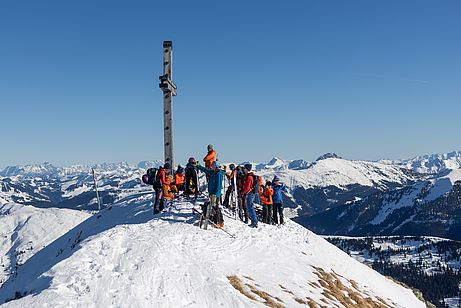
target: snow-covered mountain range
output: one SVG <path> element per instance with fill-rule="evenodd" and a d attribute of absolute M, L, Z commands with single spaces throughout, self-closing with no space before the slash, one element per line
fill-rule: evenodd
<path fill-rule="evenodd" d="M 303 160 L 286 160 L 274 158 L 266 164 L 253 164 L 257 172 L 265 180 L 271 180 L 276 174 L 289 188 L 289 193 L 284 196 L 285 206 L 290 209 L 291 216 L 299 216 L 298 222 L 321 233 L 330 232 L 331 214 L 345 228 L 335 228 L 335 234 L 348 234 L 391 233 L 409 231 L 403 226 L 415 222 L 416 217 L 414 212 L 409 216 L 409 208 L 422 209 L 419 205 L 434 201 L 449 192 L 458 178 L 461 152 L 454 152 L 446 154 L 426 155 L 407 160 L 370 162 L 366 161 L 355 161 L 344 159 L 335 154 L 328 153 L 311 162 Z M 95 168 L 103 206 L 108 206 L 120 200 L 131 192 L 147 191 L 151 188 L 144 186 L 140 179 L 146 168 L 160 165 L 161 161 L 149 162 L 145 161 L 136 165 L 107 163 L 94 166 L 82 165 L 66 167 L 56 167 L 48 163 L 30 166 L 12 166 L 0 171 L 0 198 L 38 207 L 72 208 L 93 210 L 97 208 L 91 169 Z M 367 218 L 371 228 L 364 227 L 365 222 L 357 218 L 359 214 Z M 395 225 L 395 213 L 400 214 L 399 225 Z M 444 220 L 438 217 L 434 221 L 445 224 Z M 449 236 L 438 232 L 430 235 Z M 385 200 L 378 204 L 372 203 L 376 200 Z M 420 198 L 420 194 L 425 194 L 425 198 Z M 365 212 L 360 207 L 370 209 Z M 452 224 L 449 228 L 458 229 Z M 419 234 L 412 231 L 411 236 Z M 389 219 L 394 219 L 392 226 Z M 394 198 L 400 198 L 398 202 Z"/>
<path fill-rule="evenodd" d="M 400 166 L 406 169 L 409 169 L 419 173 L 427 173 L 436 174 L 442 171 L 449 169 L 457 169 L 461 168 L 461 151 L 454 151 L 449 153 L 443 154 L 435 154 L 418 156 L 411 159 L 403 160 L 380 160 L 379 162 L 381 163 Z"/>
<path fill-rule="evenodd" d="M 361 200 L 310 216 L 298 217 L 296 221 L 320 234 L 332 234 L 358 236 L 373 235 L 429 235 L 461 240 L 461 169 L 449 170 L 448 169 L 426 180 L 418 182 L 400 189 L 375 193 Z"/>
<path fill-rule="evenodd" d="M 249 229 L 241 222 L 226 218 L 226 228 L 237 236 L 233 240 L 220 230 L 203 231 L 193 224 L 198 220 L 191 212 L 192 204 L 182 201 L 154 219 L 151 212 L 152 188 L 143 184 L 140 179 L 146 168 L 160 165 L 160 161 L 145 162 L 134 165 L 125 163 L 58 167 L 48 164 L 7 167 L 0 174 L 0 259 L 3 271 L 0 275 L 0 303 L 16 298 L 4 305 L 14 307 L 27 305 L 76 306 L 125 306 L 133 302 L 143 307 L 168 307 L 177 306 L 204 307 L 223 305 L 227 307 L 247 307 L 267 304 L 276 307 L 293 307 L 299 304 L 337 306 L 363 305 L 401 307 L 425 306 L 412 293 L 354 261 L 313 233 L 290 221 L 281 228 L 262 226 L 256 230 Z M 461 151 L 443 155 L 430 155 L 410 160 L 369 162 L 344 159 L 335 154 L 325 154 L 315 161 L 272 159 L 268 164 L 254 164 L 258 174 L 270 181 L 277 174 L 290 189 L 284 197 L 286 205 L 300 223 L 322 233 L 339 234 L 414 234 L 421 230 L 445 237 L 460 233 L 461 171 L 457 168 Z M 95 169 L 104 211 L 98 214 L 91 168 Z"/>
<path fill-rule="evenodd" d="M 388 165 L 374 162 L 343 160 L 334 154 L 328 154 L 311 163 L 303 160 L 284 160 L 275 158 L 266 164 L 253 164 L 258 173 L 266 180 L 272 179 L 274 175 L 278 175 L 291 190 L 285 201 L 288 207 L 296 210 L 296 215 L 315 214 L 342 204 L 360 199 L 377 191 L 383 191 L 396 188 L 403 187 L 421 178 L 422 176 L 397 166 Z M 0 197 L 7 195 L 18 203 L 44 207 L 51 206 L 57 207 L 94 209 L 96 204 L 91 173 L 91 168 L 95 168 L 97 176 L 103 203 L 108 205 L 118 200 L 123 191 L 131 189 L 136 190 L 146 188 L 141 182 L 140 178 L 148 167 L 160 165 L 160 161 L 142 162 L 136 166 L 125 163 L 111 164 L 107 163 L 94 166 L 82 165 L 66 167 L 56 167 L 48 163 L 39 165 L 6 167 L 0 174 Z"/>

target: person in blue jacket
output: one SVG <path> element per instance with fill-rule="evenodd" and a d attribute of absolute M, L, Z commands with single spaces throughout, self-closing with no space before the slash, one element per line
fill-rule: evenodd
<path fill-rule="evenodd" d="M 220 167 L 216 160 L 212 164 L 211 169 L 201 166 L 198 162 L 197 169 L 205 173 L 209 178 L 208 185 L 208 189 L 210 205 L 210 209 L 216 213 L 212 220 L 218 227 L 223 227 L 224 223 L 222 214 L 218 206 L 217 201 L 221 196 L 222 192 L 222 185 L 224 177 L 224 171 L 220 169 Z"/>
<path fill-rule="evenodd" d="M 280 180 L 278 176 L 274 176 L 274 178 L 272 182 L 273 194 L 273 217 L 275 224 L 279 224 L 277 223 L 283 224 L 284 222 L 283 209 L 283 205 L 282 192 L 286 192 L 288 191 L 286 186 L 280 183 Z M 279 221 L 278 217 L 279 215 L 280 219 Z"/>

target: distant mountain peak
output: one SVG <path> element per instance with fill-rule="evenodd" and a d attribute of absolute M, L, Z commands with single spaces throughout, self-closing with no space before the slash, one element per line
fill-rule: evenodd
<path fill-rule="evenodd" d="M 277 157 L 273 157 L 267 164 L 269 166 L 284 164 L 286 161 Z"/>
<path fill-rule="evenodd" d="M 318 161 L 319 161 L 332 158 L 342 159 L 342 157 L 341 157 L 335 153 L 328 153 L 324 154 L 315 160 Z"/>

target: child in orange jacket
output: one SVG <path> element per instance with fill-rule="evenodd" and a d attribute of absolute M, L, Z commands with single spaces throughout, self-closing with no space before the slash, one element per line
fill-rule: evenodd
<path fill-rule="evenodd" d="M 178 168 L 174 176 L 174 183 L 171 184 L 171 189 L 173 193 L 178 194 L 180 190 L 181 191 L 185 192 L 185 177 L 184 168 L 180 166 L 178 166 Z"/>
<path fill-rule="evenodd" d="M 171 189 L 172 179 L 173 178 L 169 175 L 167 175 L 166 178 L 166 184 L 164 185 L 163 186 L 164 199 L 167 200 L 173 199 L 174 197 L 174 195 Z"/>
<path fill-rule="evenodd" d="M 267 181 L 263 191 L 261 194 L 261 198 L 263 210 L 263 222 L 270 224 L 272 223 L 273 201 L 272 198 L 273 192 L 272 183 L 269 181 Z"/>

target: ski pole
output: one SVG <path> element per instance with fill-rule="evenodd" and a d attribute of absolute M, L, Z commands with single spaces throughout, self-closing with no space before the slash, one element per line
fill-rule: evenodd
<path fill-rule="evenodd" d="M 98 211 L 102 210 L 101 209 L 101 206 L 99 194 L 98 189 L 97 183 L 95 175 L 95 171 L 93 167 L 92 169 L 92 172 L 96 194 L 98 205 Z"/>
<path fill-rule="evenodd" d="M 232 234 L 227 231 L 223 228 L 218 227 L 212 220 L 211 222 L 211 219 L 204 217 L 202 213 L 197 210 L 198 209 L 192 208 L 192 211 L 200 215 L 210 223 L 216 228 L 221 230 L 231 237 L 231 238 L 235 238 L 235 235 Z"/>

